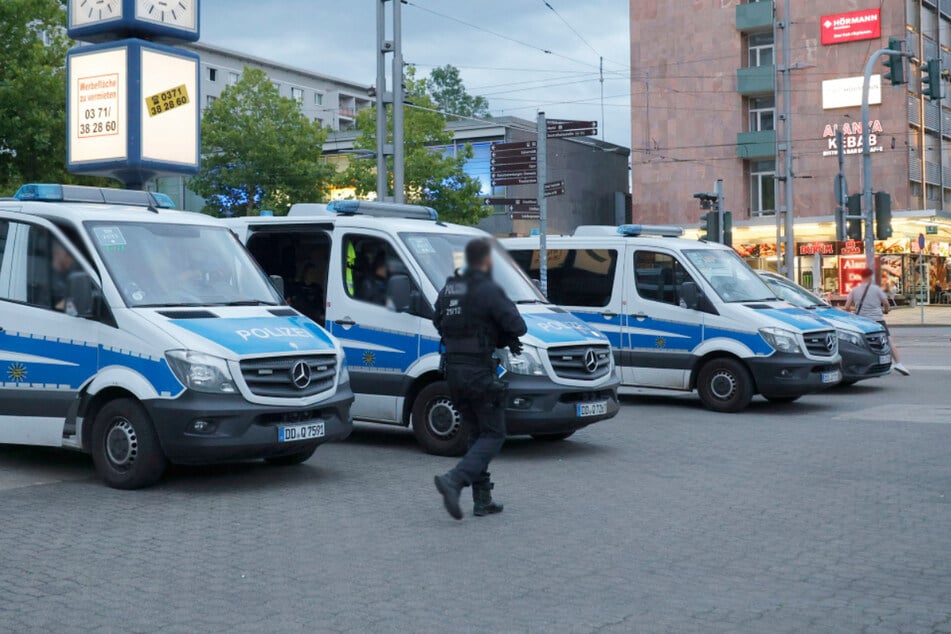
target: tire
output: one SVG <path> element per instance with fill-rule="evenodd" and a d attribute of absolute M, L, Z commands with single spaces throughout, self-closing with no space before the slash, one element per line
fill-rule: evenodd
<path fill-rule="evenodd" d="M 754 392 L 754 386 L 752 378 L 744 364 L 734 358 L 716 358 L 706 363 L 700 370 L 697 382 L 697 388 L 701 400 L 706 407 L 714 411 L 732 413 L 744 410 L 751 402 Z"/>
<path fill-rule="evenodd" d="M 270 465 L 277 466 L 291 466 L 298 465 L 306 461 L 312 457 L 317 449 L 317 445 L 308 449 L 295 453 L 284 455 L 265 458 L 265 462 Z"/>
<path fill-rule="evenodd" d="M 109 402 L 99 411 L 93 423 L 91 452 L 96 471 L 106 484 L 113 488 L 130 490 L 147 487 L 156 483 L 165 472 L 168 462 L 162 450 L 150 418 L 141 404 L 133 399 L 125 398 Z"/>
<path fill-rule="evenodd" d="M 565 432 L 549 434 L 533 434 L 532 438 L 537 441 L 546 442 L 551 442 L 562 441 L 572 436 L 576 432 L 572 431 L 570 432 Z"/>
<path fill-rule="evenodd" d="M 412 410 L 412 428 L 418 442 L 426 452 L 435 455 L 455 457 L 464 454 L 467 448 L 469 431 L 466 424 L 452 403 L 446 381 L 437 381 L 424 387 L 415 398 Z"/>
<path fill-rule="evenodd" d="M 776 404 L 787 404 L 792 403 L 798 400 L 802 396 L 766 396 L 765 398 L 770 402 Z"/>

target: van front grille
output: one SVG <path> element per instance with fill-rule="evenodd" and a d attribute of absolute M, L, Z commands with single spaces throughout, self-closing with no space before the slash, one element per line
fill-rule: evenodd
<path fill-rule="evenodd" d="M 817 357 L 831 357 L 838 353 L 838 339 L 835 331 L 830 330 L 805 333 L 803 336 L 808 353 Z"/>
<path fill-rule="evenodd" d="M 333 388 L 337 367 L 336 354 L 259 358 L 240 361 L 242 375 L 251 392 L 257 396 L 292 398 L 309 397 Z"/>
<path fill-rule="evenodd" d="M 591 380 L 603 377 L 610 372 L 612 352 L 610 346 L 572 346 L 552 348 L 548 350 L 548 357 L 553 369 L 558 377 L 566 379 L 581 380 Z"/>

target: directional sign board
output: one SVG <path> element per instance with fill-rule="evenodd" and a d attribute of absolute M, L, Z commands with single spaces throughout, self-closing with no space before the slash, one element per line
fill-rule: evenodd
<path fill-rule="evenodd" d="M 527 141 L 523 142 L 499 143 L 493 143 L 490 148 L 492 153 L 507 151 L 526 150 L 533 149 L 537 151 L 537 141 Z"/>
<path fill-rule="evenodd" d="M 547 120 L 547 138 L 563 138 L 583 136 L 593 136 L 598 134 L 598 121 L 553 120 Z"/>
<path fill-rule="evenodd" d="M 558 180 L 560 181 L 549 182 L 545 184 L 545 198 L 550 197 L 557 196 L 565 194 L 565 180 Z"/>
<path fill-rule="evenodd" d="M 533 198 L 517 198 L 495 197 L 489 197 L 482 200 L 485 206 L 497 205 L 511 205 L 515 206 L 532 205 L 537 205 L 537 199 Z"/>
<path fill-rule="evenodd" d="M 511 185 L 536 184 L 538 164 L 537 151 L 537 141 L 524 141 L 526 142 L 496 143 L 491 145 L 490 166 L 490 177 L 492 184 L 496 186 Z"/>
<path fill-rule="evenodd" d="M 534 175 L 521 177 L 515 176 L 506 176 L 497 178 L 493 177 L 492 180 L 492 185 L 496 186 L 515 185 L 526 185 L 537 184 L 537 176 L 533 174 Z"/>

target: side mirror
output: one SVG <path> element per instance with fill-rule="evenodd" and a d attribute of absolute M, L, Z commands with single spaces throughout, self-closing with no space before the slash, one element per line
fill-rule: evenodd
<path fill-rule="evenodd" d="M 96 287 L 90 275 L 83 271 L 70 273 L 68 281 L 69 285 L 69 296 L 67 299 L 67 312 L 74 312 L 76 316 L 87 318 L 94 317 L 96 313 L 96 304 L 98 296 Z"/>
<path fill-rule="evenodd" d="M 279 275 L 270 275 L 269 278 L 272 284 L 277 291 L 283 301 L 285 298 L 285 285 L 283 277 Z"/>
<path fill-rule="evenodd" d="M 412 313 L 426 320 L 432 320 L 435 315 L 434 309 L 420 291 L 412 291 L 413 307 Z"/>
<path fill-rule="evenodd" d="M 413 298 L 412 285 L 410 279 L 407 275 L 399 274 L 391 275 L 387 283 L 387 298 L 396 312 L 405 313 L 410 312 L 413 304 Z"/>
<path fill-rule="evenodd" d="M 701 292 L 696 283 L 691 280 L 680 285 L 680 297 L 687 307 L 688 309 L 697 310 L 700 304 L 701 296 Z"/>

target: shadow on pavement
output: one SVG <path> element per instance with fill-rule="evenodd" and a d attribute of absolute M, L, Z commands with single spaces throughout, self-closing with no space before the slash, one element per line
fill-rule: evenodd
<path fill-rule="evenodd" d="M 212 494 L 216 495 L 226 492 L 237 492 L 269 488 L 282 489 L 319 484 L 326 484 L 340 479 L 340 474 L 320 464 L 321 447 L 310 460 L 300 465 L 290 466 L 274 466 L 261 461 L 254 461 L 208 465 L 172 465 L 155 490 L 163 492 L 186 492 L 190 494 Z"/>
<path fill-rule="evenodd" d="M 680 395 L 665 396 L 661 395 L 632 395 L 628 394 L 619 396 L 622 406 L 640 407 L 647 406 L 661 406 L 673 409 L 679 409 L 685 412 L 703 412 L 704 416 L 708 415 L 718 418 L 724 418 L 728 416 L 739 416 L 760 415 L 766 413 L 786 413 L 809 414 L 835 409 L 831 405 L 809 400 L 816 395 L 805 395 L 799 400 L 789 403 L 777 403 L 771 402 L 762 397 L 756 396 L 745 411 L 737 413 L 721 413 L 706 409 L 697 397 L 690 398 Z M 702 423 L 705 419 L 696 419 Z"/>

